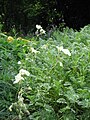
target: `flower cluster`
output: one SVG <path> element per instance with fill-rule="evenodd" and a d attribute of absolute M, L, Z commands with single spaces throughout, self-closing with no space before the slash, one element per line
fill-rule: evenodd
<path fill-rule="evenodd" d="M 58 50 L 58 52 L 62 51 L 63 53 L 69 56 L 71 56 L 71 54 L 69 50 L 68 49 L 64 49 L 62 45 L 61 47 L 56 46 L 56 47 Z"/>
<path fill-rule="evenodd" d="M 34 33 L 38 36 L 46 33 L 45 29 L 44 31 L 43 28 L 40 26 L 42 25 L 36 25 L 37 31 Z"/>
<path fill-rule="evenodd" d="M 21 81 L 21 80 L 25 80 L 24 79 L 23 75 L 29 76 L 30 74 L 27 70 L 21 69 L 17 75 L 15 77 L 15 81 L 12 83 L 15 84 Z"/>
<path fill-rule="evenodd" d="M 24 104 L 24 99 L 22 95 L 23 91 L 22 89 L 21 89 L 18 94 L 18 101 L 14 103 L 11 104 L 8 109 L 10 110 L 8 111 L 13 111 L 13 108 L 17 108 L 17 111 L 21 111 L 19 112 L 19 116 L 20 120 L 22 119 L 22 114 L 26 113 L 29 114 L 30 114 L 27 108 L 25 102 Z"/>

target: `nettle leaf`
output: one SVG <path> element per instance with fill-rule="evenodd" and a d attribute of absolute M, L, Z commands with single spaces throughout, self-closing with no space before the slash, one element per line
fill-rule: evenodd
<path fill-rule="evenodd" d="M 44 107 L 46 111 L 51 112 L 53 111 L 53 109 L 50 105 L 46 104 L 44 104 Z"/>
<path fill-rule="evenodd" d="M 90 108 L 90 99 L 85 99 L 77 102 L 78 104 L 79 105 L 83 107 L 84 108 Z"/>
<path fill-rule="evenodd" d="M 63 116 L 63 120 L 75 120 L 75 114 L 74 114 L 71 112 L 66 112 Z"/>
<path fill-rule="evenodd" d="M 65 112 L 70 110 L 70 107 L 68 106 L 64 107 L 58 111 L 61 113 L 65 113 Z"/>
<path fill-rule="evenodd" d="M 69 87 L 68 90 L 67 90 L 65 95 L 71 103 L 73 103 L 78 102 L 76 101 L 80 98 L 79 97 L 77 93 L 76 94 L 73 88 L 71 87 Z"/>
<path fill-rule="evenodd" d="M 65 81 L 64 86 L 71 86 L 71 83 L 70 82 L 66 82 Z"/>
<path fill-rule="evenodd" d="M 84 98 L 89 99 L 90 99 L 90 90 L 87 88 L 80 89 L 80 87 L 77 91 L 81 99 L 86 99 Z"/>

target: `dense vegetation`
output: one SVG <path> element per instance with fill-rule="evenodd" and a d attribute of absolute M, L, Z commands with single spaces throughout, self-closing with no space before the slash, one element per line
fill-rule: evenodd
<path fill-rule="evenodd" d="M 37 29 L 36 36 L 32 37 L 27 37 L 23 38 L 15 36 L 8 36 L 6 32 L 2 33 L 0 30 L 0 120 L 90 120 L 90 25 L 86 26 L 78 32 L 68 28 L 64 28 L 62 32 L 57 29 L 51 32 L 49 35 L 41 27 L 37 25 Z"/>

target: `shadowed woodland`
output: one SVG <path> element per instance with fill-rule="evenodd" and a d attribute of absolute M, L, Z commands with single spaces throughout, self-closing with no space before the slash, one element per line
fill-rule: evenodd
<path fill-rule="evenodd" d="M 42 28 L 47 28 L 48 26 L 49 30 L 52 25 L 57 26 L 58 26 L 62 23 L 65 23 L 65 26 L 67 26 L 78 30 L 86 25 L 90 23 L 90 9 L 89 0 L 84 1 L 80 0 L 44 0 L 24 0 L 21 1 L 15 0 L 16 1 L 12 0 L 13 1 L 7 0 L 1 0 L 0 3 L 0 13 L 2 18 L 1 21 L 4 24 L 3 29 L 7 31 L 11 31 L 9 30 L 14 26 L 18 31 L 22 30 L 25 34 L 26 33 L 29 31 L 33 31 L 36 24 L 40 24 L 44 27 Z"/>

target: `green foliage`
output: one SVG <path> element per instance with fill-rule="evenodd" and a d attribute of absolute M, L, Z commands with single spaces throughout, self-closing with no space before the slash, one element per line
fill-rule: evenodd
<path fill-rule="evenodd" d="M 64 28 L 62 33 L 58 30 L 53 31 L 49 39 L 45 34 L 45 36 L 41 36 L 30 38 L 25 39 L 21 38 L 16 38 L 16 36 L 12 39 L 10 37 L 2 35 L 0 37 L 0 97 L 0 119 L 3 120 L 7 119 L 8 120 L 16 119 L 20 120 L 78 120 L 90 120 L 90 49 L 89 51 L 90 45 L 90 26 L 88 25 L 83 28 L 78 32 L 68 28 Z M 17 79 L 19 75 L 19 79 L 17 82 Z"/>

